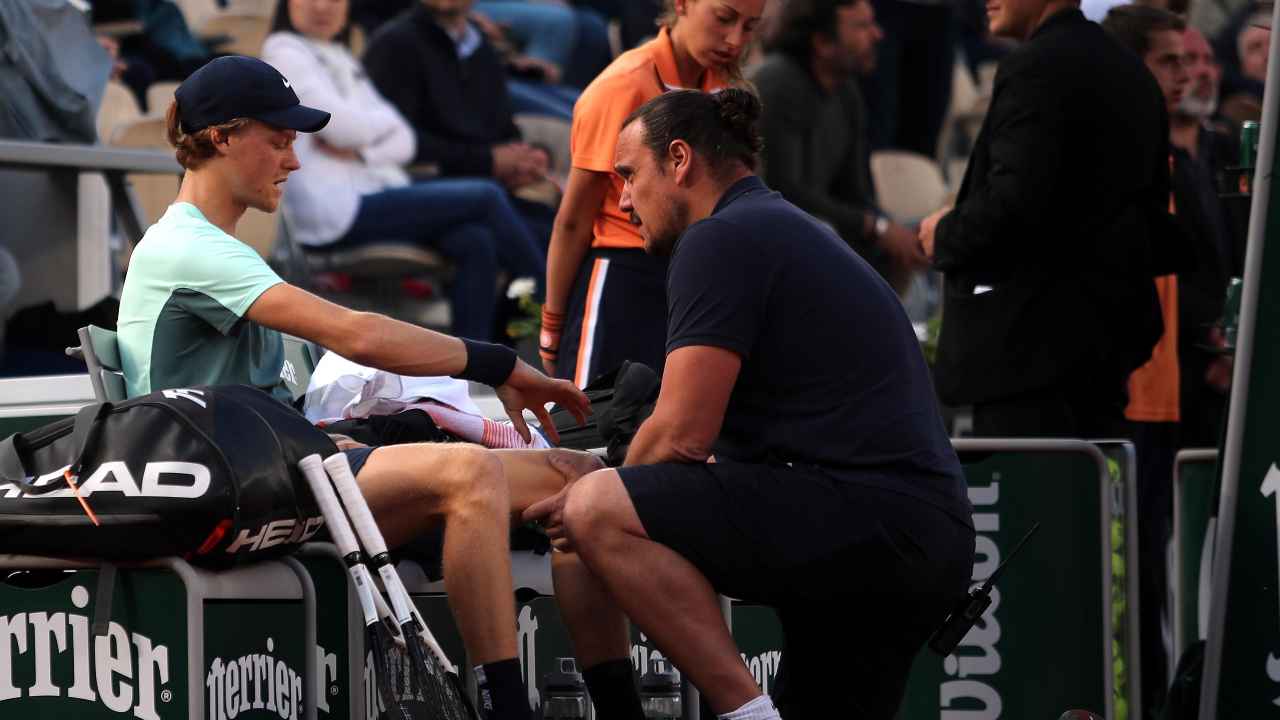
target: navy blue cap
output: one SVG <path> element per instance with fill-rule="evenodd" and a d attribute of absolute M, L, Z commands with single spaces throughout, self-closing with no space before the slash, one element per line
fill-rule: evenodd
<path fill-rule="evenodd" d="M 243 56 L 225 56 L 214 59 L 190 75 L 175 91 L 181 128 L 188 134 L 238 118 L 250 118 L 276 127 L 305 132 L 317 132 L 330 120 L 330 113 L 302 105 L 287 79 L 271 65 L 259 59 Z"/>

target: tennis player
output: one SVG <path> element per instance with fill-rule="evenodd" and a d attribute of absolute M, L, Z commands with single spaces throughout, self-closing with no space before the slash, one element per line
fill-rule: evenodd
<path fill-rule="evenodd" d="M 168 134 L 185 172 L 177 200 L 146 234 L 133 253 L 122 295 L 118 335 L 129 395 L 200 384 L 249 384 L 289 401 L 280 378 L 283 365 L 282 332 L 308 339 L 361 364 L 409 376 L 449 375 L 492 385 L 519 432 L 529 439 L 522 412 L 531 409 L 554 439 L 545 404 L 554 401 L 583 418 L 588 400 L 568 381 L 549 379 L 501 346 L 453 338 L 377 314 L 351 311 L 282 281 L 254 250 L 235 238 L 236 224 L 249 207 L 272 213 L 280 202 L 283 184 L 299 164 L 291 146 L 298 132 L 316 132 L 329 121 L 329 113 L 301 105 L 288 80 L 268 64 L 254 58 L 231 56 L 213 60 L 181 84 L 168 113 Z M 388 542 L 395 546 L 443 524 L 443 565 L 451 602 L 469 657 L 476 665 L 486 718 L 527 720 L 530 710 L 516 655 L 516 632 L 508 540 L 511 517 L 600 463 L 570 451 L 492 451 L 465 444 L 409 444 L 346 450 L 362 490 Z"/>

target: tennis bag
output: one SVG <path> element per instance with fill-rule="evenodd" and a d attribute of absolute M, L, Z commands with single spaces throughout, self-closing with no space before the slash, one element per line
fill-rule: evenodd
<path fill-rule="evenodd" d="M 0 441 L 0 552 L 116 560 L 131 560 L 174 555 L 216 569 L 287 553 L 320 530 L 324 520 L 296 463 L 313 452 L 327 457 L 337 451 L 330 438 L 294 410 L 254 387 L 235 385 L 159 391 L 121 402 L 87 405 L 77 415 Z"/>

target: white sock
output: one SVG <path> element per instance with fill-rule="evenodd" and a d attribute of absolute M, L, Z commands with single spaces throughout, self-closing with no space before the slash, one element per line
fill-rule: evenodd
<path fill-rule="evenodd" d="M 782 720 L 769 695 L 760 695 L 730 713 L 718 715 L 719 720 Z"/>

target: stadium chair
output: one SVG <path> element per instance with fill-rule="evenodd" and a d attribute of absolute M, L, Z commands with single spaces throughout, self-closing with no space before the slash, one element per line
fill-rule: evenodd
<path fill-rule="evenodd" d="M 321 348 L 310 341 L 287 334 L 282 334 L 284 347 L 285 365 L 283 377 L 290 390 L 295 401 L 304 395 L 308 387 L 310 378 L 314 371 L 323 352 Z"/>
<path fill-rule="evenodd" d="M 931 158 L 912 152 L 895 150 L 873 151 L 870 161 L 872 177 L 881 206 L 897 223 L 910 224 L 917 222 L 946 203 L 950 192 L 937 163 Z"/>
<path fill-rule="evenodd" d="M 95 397 L 99 402 L 118 402 L 126 399 L 127 395 L 116 332 L 92 325 L 79 328 L 77 334 L 81 344 L 77 347 L 67 347 L 66 355 L 82 359 L 86 364 Z"/>
<path fill-rule="evenodd" d="M 270 16 L 228 13 L 215 14 L 207 18 L 197 33 L 204 37 L 228 37 L 228 42 L 217 45 L 216 51 L 220 53 L 236 54 L 256 57 L 260 55 L 263 44 L 270 28 Z"/>
<path fill-rule="evenodd" d="M 175 82 L 158 82 L 150 85 L 147 89 L 146 94 L 148 113 L 163 118 L 173 98 L 179 83 Z"/>
<path fill-rule="evenodd" d="M 429 274 L 439 274 L 449 266 L 442 257 L 432 250 L 418 245 L 391 241 L 368 244 L 353 248 L 328 251 L 321 248 L 304 248 L 294 238 L 282 216 L 278 225 L 277 258 L 281 260 L 286 274 L 294 284 L 306 287 L 312 285 L 313 274 L 324 272 L 337 272 L 368 279 L 391 278 Z"/>
<path fill-rule="evenodd" d="M 175 199 L 180 185 L 180 175 L 171 175 L 134 173 L 126 175 L 142 214 L 141 219 L 145 228 L 156 222 Z M 110 145 L 135 148 L 154 148 L 172 152 L 165 137 L 165 123 L 162 117 L 148 115 L 123 124 L 115 129 L 110 139 Z"/>
<path fill-rule="evenodd" d="M 142 112 L 132 92 L 124 85 L 115 81 L 109 81 L 106 85 L 101 105 L 97 115 L 97 127 L 99 143 L 108 143 L 116 128 L 126 123 L 136 120 L 142 116 Z"/>

